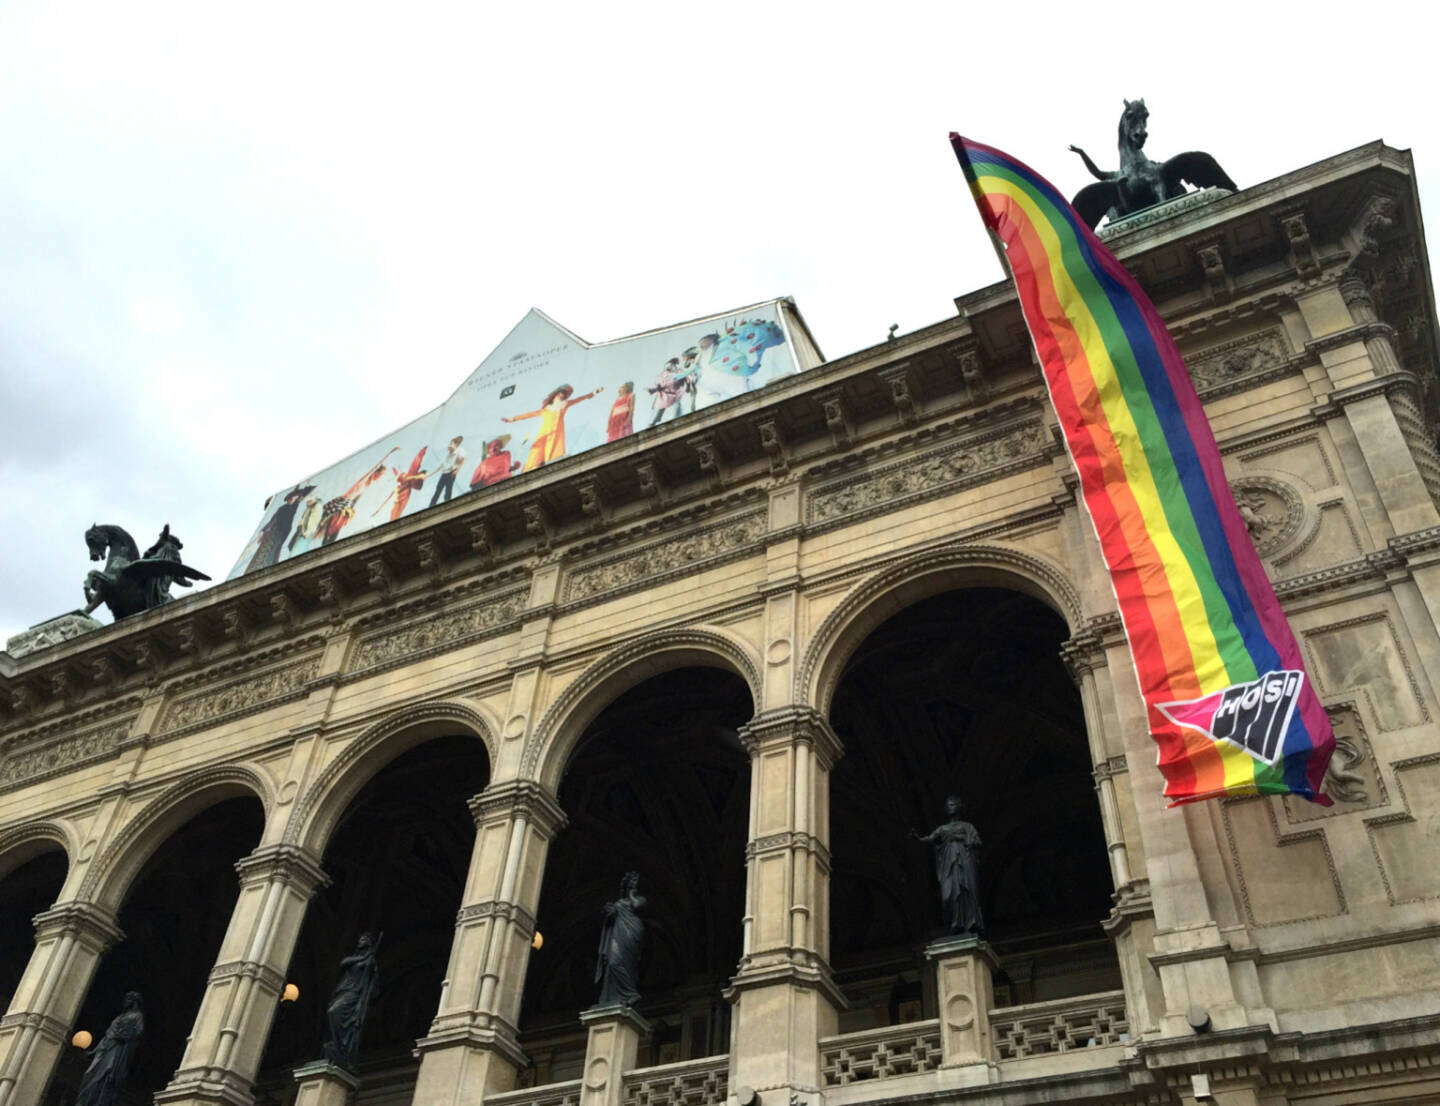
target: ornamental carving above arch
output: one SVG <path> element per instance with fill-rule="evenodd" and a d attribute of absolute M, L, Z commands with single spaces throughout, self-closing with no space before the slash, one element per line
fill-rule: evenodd
<path fill-rule="evenodd" d="M 261 802 L 266 819 L 273 808 L 274 800 L 270 784 L 259 771 L 240 765 L 223 765 L 199 770 L 163 791 L 126 824 L 86 872 L 76 897 L 83 902 L 98 902 L 101 889 L 109 892 L 108 884 L 113 873 L 120 868 L 142 836 L 156 827 L 170 811 L 205 792 L 224 789 L 228 785 L 235 785 L 252 794 Z M 195 814 L 209 806 L 212 802 L 196 806 Z"/>
<path fill-rule="evenodd" d="M 67 871 L 74 865 L 78 850 L 77 844 L 67 826 L 57 821 L 48 820 L 40 822 L 23 824 L 0 834 L 0 879 L 17 865 L 9 865 L 7 858 L 27 845 L 39 842 L 47 842 L 56 846 L 66 855 Z M 26 856 L 17 863 L 23 863 L 35 855 L 48 850 L 40 849 Z"/>
<path fill-rule="evenodd" d="M 317 809 L 335 793 L 337 787 L 361 762 L 381 746 L 417 728 L 442 723 L 452 723 L 470 730 L 485 746 L 492 774 L 499 759 L 498 724 L 476 704 L 459 700 L 436 700 L 401 709 L 358 734 L 304 791 L 289 817 L 283 837 L 284 843 L 294 845 L 307 843 L 324 820 L 317 815 Z M 338 818 L 349 799 L 327 814 L 328 819 Z"/>
<path fill-rule="evenodd" d="M 521 758 L 520 777 L 530 779 L 539 779 L 549 775 L 552 766 L 567 759 L 580 735 L 573 732 L 561 745 L 555 743 L 577 710 L 607 683 L 629 668 L 657 655 L 690 651 L 708 653 L 721 661 L 744 679 L 757 710 L 762 700 L 762 682 L 760 665 L 747 646 L 736 638 L 717 629 L 692 627 L 657 631 L 643 635 L 607 653 L 589 667 L 549 705 L 528 738 Z M 540 773 L 543 759 L 545 771 Z"/>
<path fill-rule="evenodd" d="M 936 587 L 935 593 L 971 586 L 1006 587 L 1032 595 L 1057 611 L 1074 632 L 1083 622 L 1079 593 L 1060 567 L 1044 557 L 1008 547 L 988 544 L 948 546 L 905 557 L 881 568 L 858 586 L 824 619 L 809 643 L 794 679 L 793 698 L 796 703 L 809 703 L 825 714 L 840 670 L 830 663 L 848 632 L 888 594 L 929 577 L 972 573 L 982 577 L 991 574 L 999 578 L 977 579 L 972 585 L 958 580 Z M 821 674 L 827 666 L 835 670 L 825 675 L 824 686 L 820 686 Z"/>

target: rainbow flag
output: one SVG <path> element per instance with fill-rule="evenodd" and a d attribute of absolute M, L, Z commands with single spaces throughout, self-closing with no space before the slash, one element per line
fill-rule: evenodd
<path fill-rule="evenodd" d="M 952 134 L 951 140 L 985 224 L 1001 243 L 1112 580 L 1171 805 L 1224 795 L 1293 793 L 1329 806 L 1320 786 L 1334 746 L 1333 730 L 1303 666 L 1299 649 L 1234 502 L 1211 428 L 1177 348 L 1157 312 L 1139 286 L 1051 184 L 1010 155 Z"/>

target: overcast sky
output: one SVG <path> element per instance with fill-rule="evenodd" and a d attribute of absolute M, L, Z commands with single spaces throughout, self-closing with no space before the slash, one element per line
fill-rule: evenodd
<path fill-rule="evenodd" d="M 1007 149 L 1071 192 L 1089 181 L 1069 142 L 1110 167 L 1122 98 L 1144 96 L 1151 111 L 1148 154 L 1210 150 L 1242 188 L 1376 138 L 1413 149 L 1432 226 L 1440 219 L 1440 129 L 1435 112 L 1433 36 L 1418 33 L 1412 4 L 1165 4 L 1125 19 L 1073 4 L 576 4 L 399 5 L 215 4 L 0 4 L 0 638 L 83 604 L 84 530 L 94 520 L 126 526 L 143 549 L 167 521 L 184 540 L 186 560 L 220 579 L 230 569 L 272 494 L 441 402 L 533 304 L 592 342 L 791 294 L 831 359 L 953 314 L 953 296 L 1001 278 L 946 138 L 951 128 Z"/>

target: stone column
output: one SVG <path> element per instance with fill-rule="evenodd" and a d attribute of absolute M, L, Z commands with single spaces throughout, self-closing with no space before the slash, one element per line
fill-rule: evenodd
<path fill-rule="evenodd" d="M 998 960 L 989 945 L 980 937 L 964 935 L 940 939 L 926 947 L 925 956 L 935 964 L 937 1003 L 941 1031 L 942 1067 L 958 1067 L 976 1064 L 987 1064 L 993 1059 L 989 1015 L 994 1002 L 993 973 L 999 968 Z"/>
<path fill-rule="evenodd" d="M 415 1051 L 421 1062 L 413 1106 L 457 1106 L 476 1102 L 480 1095 L 513 1089 L 516 1070 L 527 1062 L 518 1042 L 517 1025 L 546 856 L 550 841 L 566 820 L 551 794 L 536 782 L 521 780 L 492 785 L 470 802 L 478 827 L 463 904 L 458 914 L 451 954 L 436 1018 Z"/>
<path fill-rule="evenodd" d="M 30 960 L 0 1026 L 0 1106 L 30 1106 L 41 1101 L 58 1060 L 74 1029 L 74 1022 L 100 960 L 108 948 L 123 936 L 110 912 L 91 903 L 71 902 L 58 905 L 35 917 L 36 943 Z M 97 1039 L 104 1026 L 90 1027 Z"/>
<path fill-rule="evenodd" d="M 580 1096 L 580 1106 L 620 1106 L 623 1094 L 623 1075 L 635 1067 L 640 1038 L 650 1032 L 650 1025 L 630 1007 L 621 1005 L 596 1006 L 581 1013 L 581 1022 L 589 1028 Z"/>
<path fill-rule="evenodd" d="M 829 772 L 841 753 L 841 745 L 823 717 L 809 707 L 791 706 L 762 712 L 740 730 L 751 759 L 751 799 L 746 912 L 741 963 L 727 995 L 736 1008 L 731 1048 L 732 1086 L 747 1086 L 766 1097 L 784 1101 L 796 1095 L 811 1101 L 819 1099 L 820 1073 L 818 1038 L 836 1033 L 843 999 L 832 980 L 829 962 Z"/>
<path fill-rule="evenodd" d="M 293 845 L 270 845 L 259 848 L 236 864 L 241 886 L 227 931 L 208 981 L 181 1064 L 170 1084 L 154 1100 L 166 1106 L 250 1105 L 252 1083 L 263 1055 L 310 896 L 327 881 L 316 856 Z"/>

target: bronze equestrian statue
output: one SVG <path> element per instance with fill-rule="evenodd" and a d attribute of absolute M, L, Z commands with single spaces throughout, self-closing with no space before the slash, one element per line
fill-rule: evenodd
<path fill-rule="evenodd" d="M 1126 100 L 1118 128 L 1120 165 L 1118 172 L 1106 172 L 1099 169 L 1082 148 L 1072 145 L 1068 148 L 1081 157 L 1086 167 L 1099 183 L 1087 186 L 1075 195 L 1071 205 L 1093 230 L 1106 215 L 1113 221 L 1185 194 L 1186 182 L 1198 188 L 1218 187 L 1236 191 L 1237 187 L 1212 156 L 1202 152 L 1190 152 L 1179 154 L 1162 163 L 1151 160 L 1142 151 L 1147 135 L 1148 111 L 1142 98 L 1135 101 Z"/>
<path fill-rule="evenodd" d="M 95 524 L 85 532 L 85 539 L 92 560 L 106 559 L 105 568 L 88 572 L 83 588 L 87 603 L 84 612 L 87 616 L 103 602 L 116 620 L 150 609 L 172 600 L 169 590 L 172 582 L 189 588 L 192 580 L 210 580 L 209 576 L 180 562 L 181 543 L 165 526 L 155 544 L 141 557 L 133 539 L 122 527 L 105 524 Z"/>

